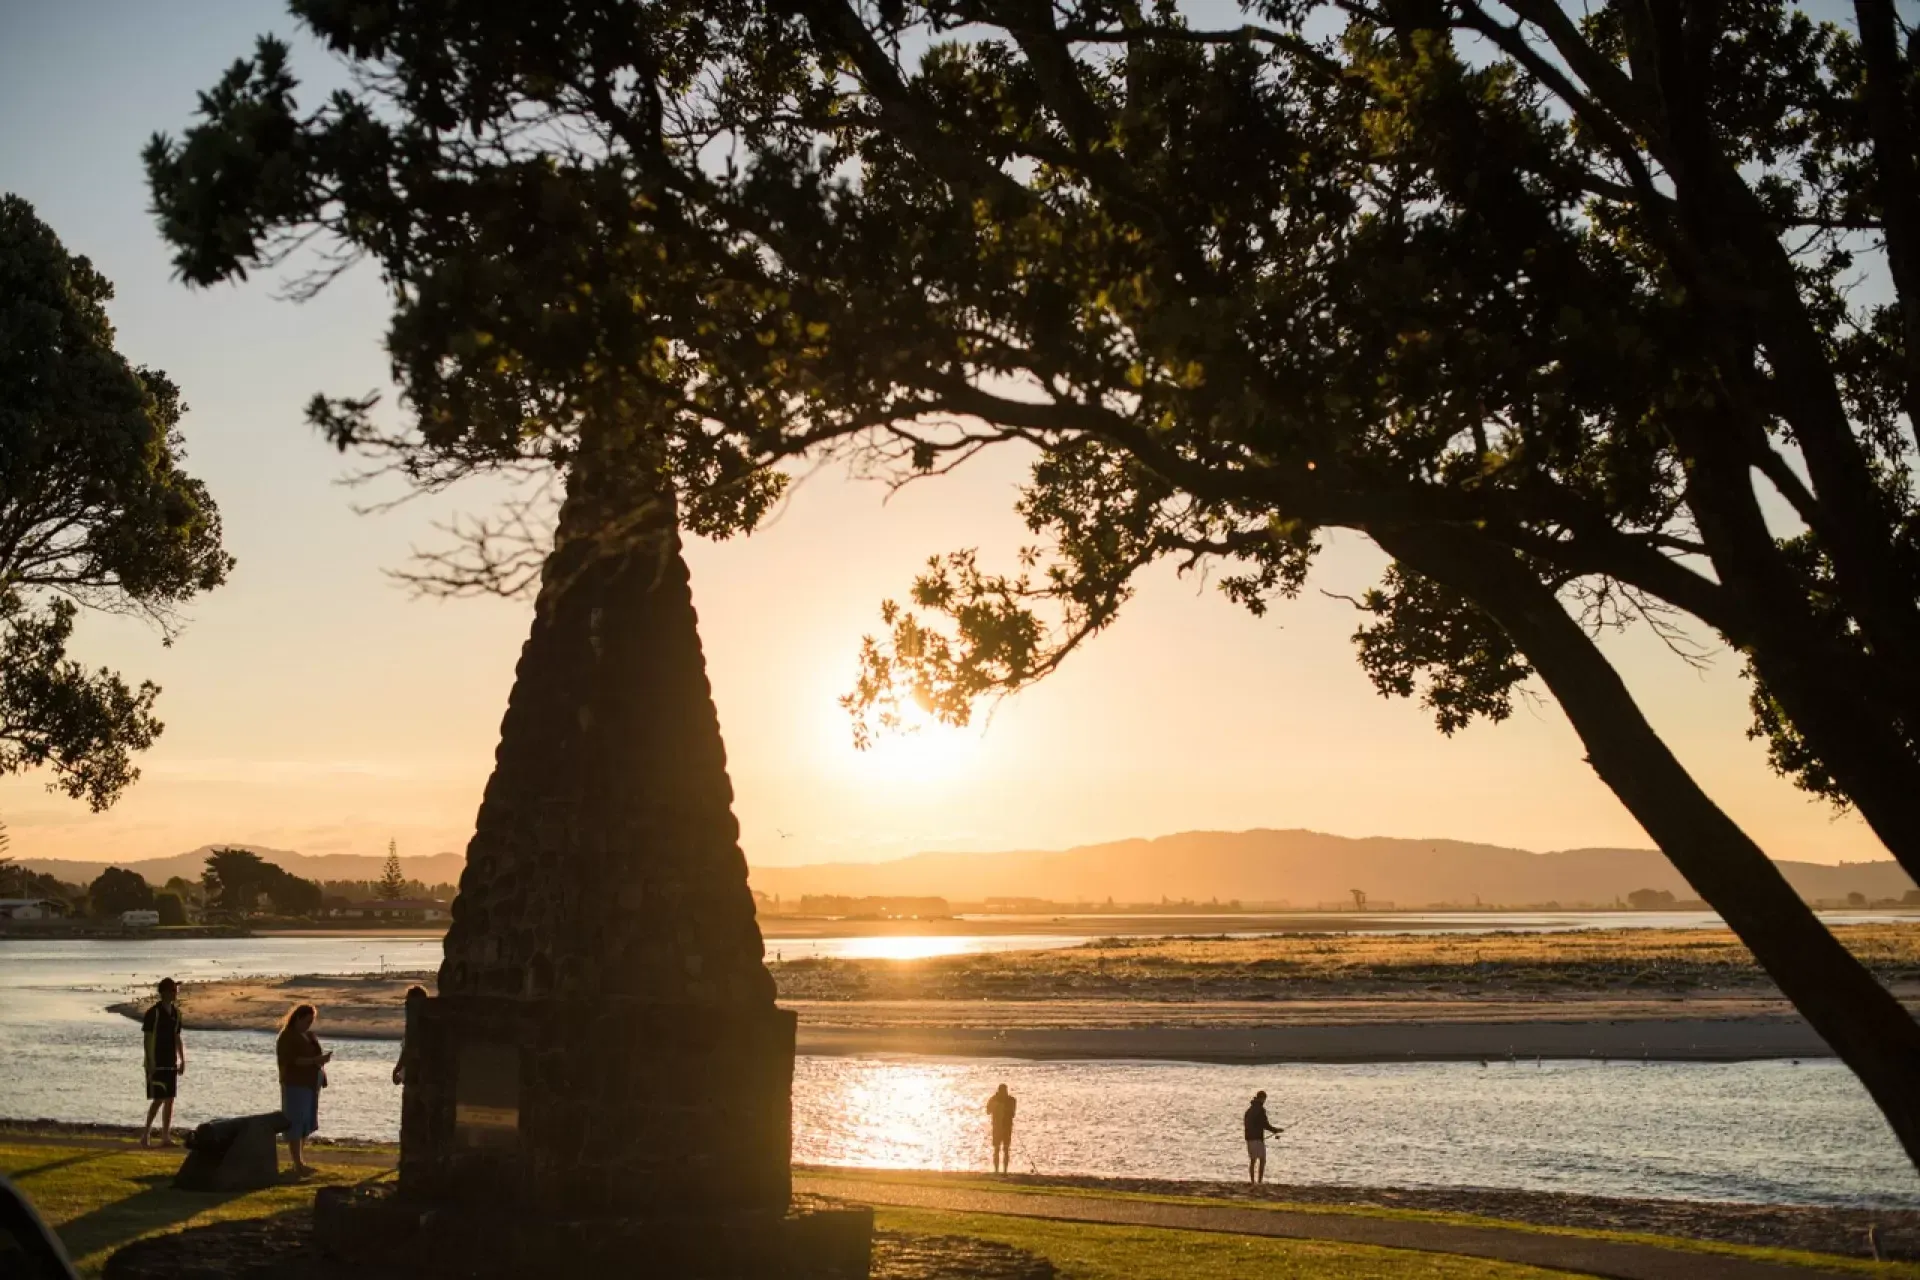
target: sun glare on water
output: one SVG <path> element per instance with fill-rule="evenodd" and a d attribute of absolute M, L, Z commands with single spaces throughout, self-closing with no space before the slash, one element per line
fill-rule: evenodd
<path fill-rule="evenodd" d="M 970 948 L 965 945 L 972 939 L 956 939 L 948 937 L 916 935 L 849 938 L 841 941 L 839 954 L 846 959 L 917 960 L 963 953 Z"/>

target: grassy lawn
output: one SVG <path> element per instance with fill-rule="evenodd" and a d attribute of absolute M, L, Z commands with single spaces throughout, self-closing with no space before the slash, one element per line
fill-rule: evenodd
<path fill-rule="evenodd" d="M 318 1176 L 307 1181 L 244 1194 L 174 1191 L 169 1184 L 185 1154 L 180 1151 L 118 1150 L 0 1142 L 0 1169 L 30 1197 L 43 1217 L 57 1230 L 82 1274 L 96 1275 L 114 1250 L 138 1238 L 227 1219 L 267 1216 L 310 1203 L 314 1186 L 330 1183 L 350 1183 L 387 1175 L 380 1169 L 318 1164 Z"/>
<path fill-rule="evenodd" d="M 1920 1280 L 1920 1265 L 1902 1262 L 1885 1262 L 1781 1248 L 1751 1246 L 1620 1231 L 1550 1226 L 1457 1213 L 1369 1206 L 1349 1206 L 1166 1195 L 1110 1189 L 1012 1184 L 985 1174 L 920 1173 L 912 1171 L 865 1171 L 816 1168 L 807 1170 L 808 1177 L 846 1182 L 845 1197 L 858 1200 L 860 1181 L 939 1186 L 961 1184 L 993 1190 L 1065 1197 L 1082 1197 L 1316 1214 L 1333 1214 L 1433 1222 L 1648 1244 L 1681 1251 L 1724 1255 L 1825 1271 Z"/>
<path fill-rule="evenodd" d="M 876 1214 L 882 1229 L 929 1235 L 969 1235 L 1028 1249 L 1050 1258 L 1068 1280 L 1235 1280 L 1252 1275 L 1353 1280 L 1450 1280 L 1478 1275 L 1511 1280 L 1564 1274 L 1473 1258 L 1333 1243 L 884 1207 Z M 114 1250 L 138 1238 L 227 1219 L 266 1216 L 306 1205 L 316 1185 L 360 1182 L 390 1176 L 384 1168 L 329 1162 L 324 1149 L 313 1152 L 319 1177 L 248 1194 L 180 1192 L 169 1187 L 183 1153 L 15 1141 L 0 1136 L 0 1166 L 57 1230 L 84 1274 L 96 1276 Z M 1875 1275 L 1920 1278 L 1920 1267 L 1648 1237 L 1650 1243 Z M 856 1199 L 861 1181 L 964 1183 L 1063 1196 L 1094 1194 L 1080 1189 L 1013 1186 L 986 1178 L 922 1178 L 900 1173 L 851 1173 L 836 1177 Z M 1267 1205 L 1145 1194 L 1099 1193 L 1114 1198 L 1327 1212 L 1326 1206 Z M 1355 1211 L 1374 1215 L 1546 1230 L 1456 1215 L 1379 1209 Z M 1620 1233 L 1566 1232 L 1632 1240 Z"/>
<path fill-rule="evenodd" d="M 1151 1228 L 1083 1224 L 1000 1216 L 883 1209 L 875 1215 L 879 1228 L 926 1235 L 964 1235 L 1000 1242 L 1039 1253 L 1052 1261 L 1066 1280 L 1242 1280 L 1254 1276 L 1327 1278 L 1341 1280 L 1462 1280 L 1473 1276 L 1496 1280 L 1537 1280 L 1569 1274 L 1466 1257 L 1310 1241 L 1284 1240 Z"/>
<path fill-rule="evenodd" d="M 928 1235 L 968 1235 L 1042 1252 L 1071 1280 L 1238 1280 L 1247 1275 L 1337 1278 L 1341 1280 L 1452 1280 L 1475 1276 L 1517 1280 L 1561 1274 L 1449 1256 L 1311 1242 L 1252 1239 L 1207 1233 L 1061 1223 L 1010 1217 L 883 1209 L 877 1214 L 881 1228 Z M 306 1204 L 317 1182 L 353 1182 L 385 1174 L 365 1167 L 319 1165 L 322 1175 L 311 1182 L 242 1195 L 178 1192 L 167 1187 L 180 1158 L 179 1152 L 126 1151 L 0 1142 L 0 1165 L 60 1233 L 84 1274 L 96 1275 L 114 1249 L 140 1237 L 226 1219 L 268 1215 Z"/>

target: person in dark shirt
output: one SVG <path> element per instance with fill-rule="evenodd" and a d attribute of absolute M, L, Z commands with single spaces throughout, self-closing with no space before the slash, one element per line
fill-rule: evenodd
<path fill-rule="evenodd" d="M 180 1012 L 177 1003 L 177 984 L 170 976 L 157 983 L 158 1000 L 142 1017 L 144 1072 L 149 1109 L 141 1141 L 143 1146 L 150 1145 L 156 1115 L 161 1119 L 161 1146 L 172 1147 L 171 1126 L 179 1077 L 186 1065 Z"/>
<path fill-rule="evenodd" d="M 422 1004 L 427 998 L 427 993 L 423 986 L 412 985 L 405 994 L 403 1034 L 400 1048 L 392 1074 L 392 1084 L 401 1085 L 405 1083 L 414 1059 L 409 1046 L 417 1047 L 418 1040 L 415 1034 L 415 1022 Z"/>
<path fill-rule="evenodd" d="M 276 1042 L 276 1053 L 282 1100 L 282 1110 L 288 1121 L 288 1145 L 295 1175 L 303 1175 L 309 1171 L 303 1160 L 303 1141 L 317 1130 L 318 1095 L 325 1082 L 324 1067 L 333 1054 L 324 1052 L 312 1029 L 318 1011 L 312 1004 L 301 1004 L 293 1007 L 283 1020 Z"/>
<path fill-rule="evenodd" d="M 1010 1165 L 1010 1151 L 1013 1123 L 1017 1107 L 1017 1099 L 1010 1094 L 1005 1083 L 1001 1083 L 985 1105 L 991 1121 L 993 1165 L 995 1174 L 1008 1172 Z"/>
<path fill-rule="evenodd" d="M 1265 1106 L 1267 1094 L 1263 1091 L 1257 1091 L 1243 1117 L 1243 1127 L 1249 1160 L 1249 1182 L 1256 1183 L 1263 1182 L 1266 1162 L 1265 1138 L 1268 1134 L 1279 1135 L 1282 1131 L 1270 1123 Z"/>

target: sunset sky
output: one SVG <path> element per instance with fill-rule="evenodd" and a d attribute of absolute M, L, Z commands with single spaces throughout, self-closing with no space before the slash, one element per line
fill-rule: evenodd
<path fill-rule="evenodd" d="M 18 193 L 116 284 L 120 350 L 169 372 L 186 390 L 189 469 L 212 487 L 239 567 L 229 586 L 200 602 L 176 646 L 124 619 L 85 622 L 77 656 L 161 683 L 166 736 L 142 761 L 145 778 L 109 813 L 95 816 L 28 776 L 0 783 L 14 856 L 139 860 L 214 842 L 244 842 L 313 852 L 429 854 L 465 846 L 530 607 L 501 601 L 415 602 L 382 574 L 436 539 L 432 521 L 487 502 L 480 489 L 364 516 L 352 507 L 395 491 L 347 491 L 336 482 L 351 466 L 304 427 L 300 407 L 313 392 L 356 393 L 385 384 L 383 296 L 373 273 L 357 270 L 305 305 L 278 300 L 272 279 L 199 293 L 175 283 L 148 211 L 138 152 L 148 133 L 185 127 L 195 98 L 260 32 L 295 33 L 273 0 L 60 4 L 0 0 L 0 187 Z M 747 540 L 688 548 L 748 859 L 762 864 L 885 857 L 926 849 L 1048 847 L 1197 828 L 1305 827 L 1350 835 L 1443 836 L 1545 849 L 1648 842 L 1586 767 L 1561 714 L 1546 700 L 1445 741 L 1418 705 L 1381 699 L 1353 662 L 1353 608 L 1320 593 L 1362 591 L 1382 560 L 1359 540 L 1335 541 L 1303 600 L 1258 621 L 1202 581 L 1156 575 L 1112 630 L 1045 685 L 1000 706 L 989 724 L 854 752 L 836 697 L 851 684 L 859 640 L 929 554 L 970 545 L 1003 566 L 1022 533 L 1009 508 L 1020 467 L 1010 454 L 894 495 L 830 469 L 808 477 L 770 526 Z M 1745 690 L 1729 654 L 1696 673 L 1645 634 L 1607 642 L 1656 723 L 1710 791 L 1776 856 L 1832 862 L 1885 856 L 1867 831 L 1768 774 L 1760 746 L 1745 740 Z M 303 48 L 303 67 L 333 78 L 323 59 Z"/>

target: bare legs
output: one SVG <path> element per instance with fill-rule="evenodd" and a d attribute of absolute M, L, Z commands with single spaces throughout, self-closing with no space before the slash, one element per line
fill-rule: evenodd
<path fill-rule="evenodd" d="M 993 1140 L 993 1169 L 996 1174 L 1003 1174 L 1010 1171 L 1010 1152 L 1011 1140 L 1010 1136 L 1004 1138 L 996 1135 Z"/>
<path fill-rule="evenodd" d="M 161 1118 L 162 1128 L 160 1146 L 172 1146 L 171 1127 L 174 1099 L 167 1099 L 156 1099 L 151 1102 L 141 1142 L 142 1147 L 150 1145 L 152 1128 L 157 1115 Z"/>

